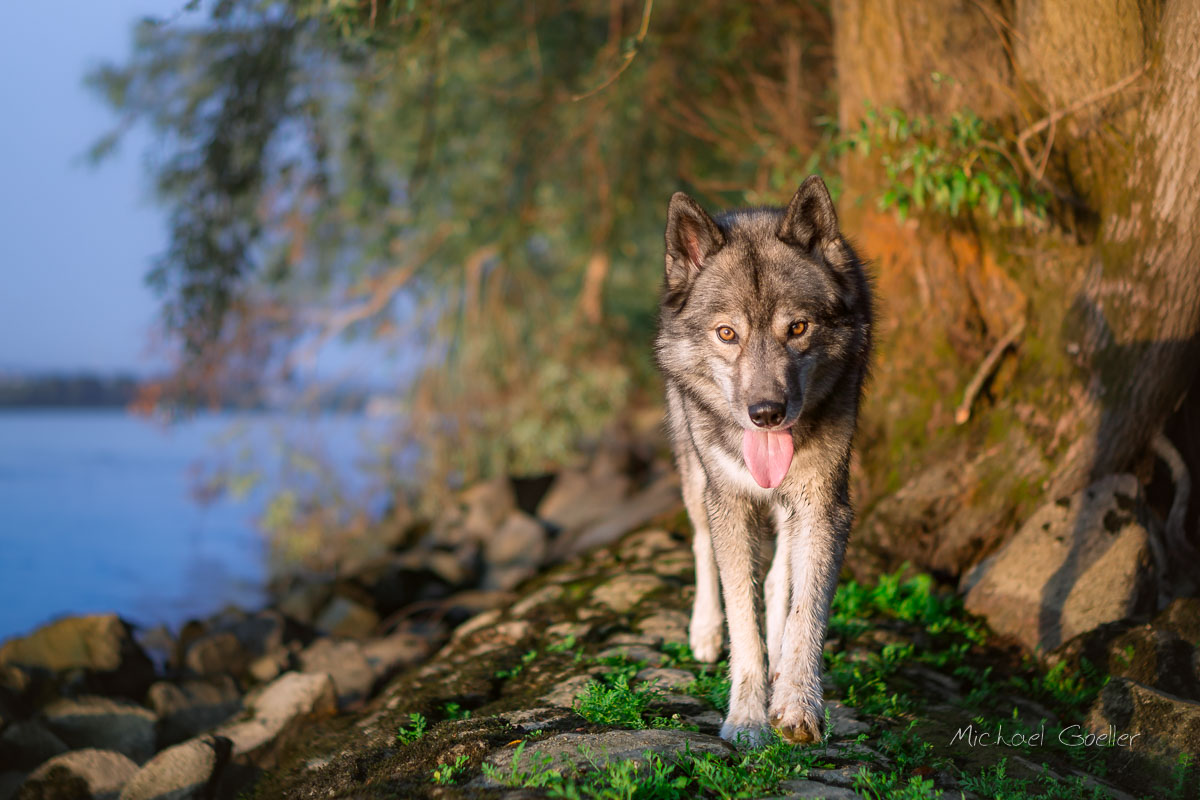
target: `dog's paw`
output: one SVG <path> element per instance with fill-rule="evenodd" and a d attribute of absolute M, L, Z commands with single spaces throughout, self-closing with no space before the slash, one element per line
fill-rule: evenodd
<path fill-rule="evenodd" d="M 723 627 L 719 625 L 715 627 L 709 626 L 692 626 L 689 635 L 689 645 L 697 661 L 704 663 L 714 663 L 718 661 L 723 647 Z"/>
<path fill-rule="evenodd" d="M 787 686 L 781 682 L 775 684 L 770 706 L 769 715 L 773 727 L 785 741 L 795 744 L 812 744 L 820 742 L 823 737 L 823 719 L 821 702 L 799 688 L 794 686 Z"/>
<path fill-rule="evenodd" d="M 769 743 L 772 738 L 771 726 L 764 722 L 737 721 L 727 718 L 720 731 L 721 738 L 729 742 L 739 749 L 750 749 L 760 747 Z"/>

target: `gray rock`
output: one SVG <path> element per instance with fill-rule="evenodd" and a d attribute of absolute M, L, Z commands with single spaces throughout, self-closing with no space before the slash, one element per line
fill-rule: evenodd
<path fill-rule="evenodd" d="M 331 589 L 328 583 L 300 581 L 284 593 L 278 603 L 279 610 L 288 617 L 302 622 L 311 625 L 331 598 Z"/>
<path fill-rule="evenodd" d="M 338 698 L 339 705 L 343 707 L 365 699 L 369 695 L 377 676 L 359 645 L 351 641 L 334 641 L 325 637 L 315 641 L 298 655 L 302 673 L 327 674 L 332 678 Z"/>
<path fill-rule="evenodd" d="M 646 682 L 654 682 L 657 687 L 664 690 L 668 689 L 685 687 L 696 681 L 696 676 L 687 670 L 671 668 L 647 667 L 637 673 L 636 680 Z"/>
<path fill-rule="evenodd" d="M 60 699 L 46 706 L 41 713 L 48 727 L 71 748 L 94 748 L 119 752 L 139 763 L 149 759 L 155 752 L 157 716 L 148 709 L 128 702 L 94 696 L 83 696 L 75 699 Z"/>
<path fill-rule="evenodd" d="M 1200 701 L 1200 682 L 1193 664 L 1197 649 L 1170 630 L 1156 629 L 1149 624 L 1131 628 L 1115 638 L 1108 646 L 1108 672 L 1115 677 L 1123 677 L 1193 701 Z"/>
<path fill-rule="evenodd" d="M 256 613 L 232 620 L 222 628 L 235 636 L 251 659 L 260 657 L 268 653 L 280 650 L 285 645 L 288 635 L 288 624 L 282 613 L 272 609 L 266 609 Z"/>
<path fill-rule="evenodd" d="M 541 707 L 501 713 L 497 715 L 512 727 L 524 733 L 530 733 L 560 724 L 566 721 L 579 719 L 574 713 L 558 707 Z"/>
<path fill-rule="evenodd" d="M 0 646 L 0 667 L 12 665 L 60 674 L 82 670 L 87 688 L 92 691 L 139 697 L 154 679 L 153 664 L 133 638 L 130 626 L 113 614 L 63 618 L 42 627 L 27 636 L 13 639 Z"/>
<path fill-rule="evenodd" d="M 631 487 L 631 479 L 619 472 L 609 472 L 603 475 L 597 475 L 579 470 L 564 470 L 558 474 L 537 508 L 537 516 L 568 535 L 579 529 L 597 522 L 613 512 L 628 494 Z"/>
<path fill-rule="evenodd" d="M 524 617 L 536 608 L 558 602 L 564 593 L 562 585 L 550 584 L 528 594 L 510 608 L 510 614 L 515 617 Z"/>
<path fill-rule="evenodd" d="M 147 693 L 147 702 L 159 717 L 159 745 L 164 746 L 178 743 L 204 732 L 226 721 L 242 708 L 241 696 L 236 683 L 228 676 L 218 676 L 207 680 L 188 680 L 178 684 L 161 681 L 153 685 Z"/>
<path fill-rule="evenodd" d="M 710 753 L 721 756 L 734 752 L 728 744 L 716 736 L 684 731 L 648 729 L 644 730 L 621 730 L 592 734 L 564 733 L 525 745 L 518 768 L 524 763 L 528 769 L 549 758 L 548 768 L 572 771 L 587 768 L 590 761 L 601 767 L 612 761 L 631 761 L 641 764 L 646 763 L 645 753 L 649 751 L 669 758 L 688 746 L 693 754 Z M 515 747 L 492 752 L 485 760 L 502 771 L 511 769 Z M 471 785 L 484 786 L 497 786 L 485 776 L 476 781 Z"/>
<path fill-rule="evenodd" d="M 20 787 L 24 782 L 26 777 L 25 773 L 13 771 L 0 771 L 0 800 L 12 800 L 15 796 Z"/>
<path fill-rule="evenodd" d="M 501 476 L 472 486 L 460 493 L 457 507 L 448 509 L 434 523 L 425 543 L 441 546 L 455 547 L 466 544 L 478 544 L 486 542 L 495 532 L 509 513 L 517 508 L 516 496 L 511 481 L 506 477 Z"/>
<path fill-rule="evenodd" d="M 838 701 L 827 701 L 825 705 L 829 712 L 832 730 L 831 735 L 835 738 L 843 739 L 856 737 L 859 733 L 867 733 L 870 729 L 870 725 L 858 718 L 855 714 L 854 709 Z"/>
<path fill-rule="evenodd" d="M 811 768 L 808 772 L 808 778 L 814 781 L 831 786 L 846 788 L 851 788 L 861 768 L 857 766 L 847 766 L 834 769 Z"/>
<path fill-rule="evenodd" d="M 342 595 L 335 595 L 314 621 L 314 627 L 323 634 L 351 638 L 367 638 L 371 636 L 379 622 L 379 618 L 375 611 L 363 604 Z"/>
<path fill-rule="evenodd" d="M 663 662 L 664 655 L 656 649 L 642 645 L 618 645 L 605 649 L 597 654 L 597 658 L 624 658 L 627 663 L 644 662 L 655 667 Z"/>
<path fill-rule="evenodd" d="M 273 765 L 277 748 L 283 745 L 290 735 L 303 735 L 294 722 L 332 715 L 337 711 L 337 695 L 332 679 L 326 674 L 319 675 L 290 672 L 247 698 L 246 703 L 252 714 L 251 718 L 225 724 L 215 731 L 215 735 L 227 738 L 232 742 L 234 758 L 266 767 Z"/>
<path fill-rule="evenodd" d="M 427 656 L 430 648 L 428 638 L 405 632 L 399 632 L 384 638 L 371 640 L 362 644 L 362 652 L 376 677 L 381 679 L 389 677 L 398 670 L 419 662 Z"/>
<path fill-rule="evenodd" d="M 652 564 L 658 555 L 683 551 L 682 544 L 674 539 L 669 532 L 658 528 L 652 528 L 629 534 L 621 543 L 622 558 Z"/>
<path fill-rule="evenodd" d="M 291 653 L 286 649 L 281 649 L 265 654 L 251 661 L 247 668 L 248 674 L 256 681 L 260 683 L 267 683 L 289 669 L 291 662 Z"/>
<path fill-rule="evenodd" d="M 1154 628 L 1171 631 L 1193 646 L 1200 647 L 1200 597 L 1181 597 L 1175 599 L 1155 617 L 1153 624 Z"/>
<path fill-rule="evenodd" d="M 196 738 L 163 750 L 141 768 L 125 785 L 120 795 L 120 800 L 206 800 L 213 796 L 231 752 L 231 741 L 219 737 L 205 736 Z"/>
<path fill-rule="evenodd" d="M 483 612 L 467 620 L 457 627 L 452 635 L 452 642 L 464 639 L 476 632 L 494 625 L 502 618 L 503 612 L 498 609 L 492 609 Z"/>
<path fill-rule="evenodd" d="M 1200 703 L 1166 693 L 1125 678 L 1114 678 L 1105 686 L 1089 714 L 1087 726 L 1093 733 L 1132 737 L 1126 745 L 1118 740 L 1119 750 L 1128 754 L 1133 767 L 1154 779 L 1169 780 L 1171 765 L 1179 755 L 1200 753 Z"/>
<path fill-rule="evenodd" d="M 638 630 L 646 634 L 659 637 L 663 642 L 684 643 L 688 642 L 688 633 L 689 617 L 685 612 L 674 610 L 664 610 L 638 621 L 635 626 Z"/>
<path fill-rule="evenodd" d="M 532 517 L 514 509 L 505 519 L 502 525 L 493 534 L 485 540 L 484 555 L 487 567 L 482 584 L 485 589 L 510 590 L 537 571 L 546 557 L 547 543 L 547 533 L 542 524 Z"/>
<path fill-rule="evenodd" d="M 565 558 L 585 552 L 593 548 L 610 544 L 658 516 L 676 509 L 682 505 L 677 474 L 671 472 L 629 498 L 600 520 L 575 534 L 558 536 L 551 551 L 555 559 Z"/>
<path fill-rule="evenodd" d="M 1028 649 L 1051 650 L 1074 636 L 1104 624 L 1132 616 L 1153 602 L 1153 578 L 1148 532 L 1138 518 L 1141 508 L 1139 483 L 1133 475 L 1113 475 L 1101 480 L 1077 494 L 1040 507 L 1003 548 L 965 577 L 967 611 L 984 616 L 995 631 L 1013 636 Z"/>
<path fill-rule="evenodd" d="M 628 612 L 651 593 L 668 585 L 658 575 L 631 573 L 617 576 L 593 589 L 592 597 L 594 601 L 620 613 Z"/>
<path fill-rule="evenodd" d="M 245 672 L 251 660 L 251 655 L 234 633 L 227 631 L 219 631 L 204 635 L 191 643 L 186 652 L 184 660 L 185 665 L 194 675 L 205 676 L 226 674 L 237 676 Z"/>
<path fill-rule="evenodd" d="M 68 746 L 57 736 L 37 720 L 24 720 L 15 722 L 4 728 L 0 736 L 0 764 L 7 768 L 31 769 L 47 760 L 69 750 Z"/>
<path fill-rule="evenodd" d="M 116 800 L 121 789 L 138 770 L 137 764 L 121 753 L 97 749 L 81 749 L 62 754 L 49 760 L 27 777 L 20 790 L 18 797 L 54 797 L 91 796 L 92 800 Z"/>
<path fill-rule="evenodd" d="M 780 790 L 788 793 L 780 796 L 780 800 L 803 800 L 823 798 L 827 800 L 863 800 L 862 796 L 848 788 L 833 786 L 811 780 L 791 780 L 780 783 Z"/>
<path fill-rule="evenodd" d="M 609 647 L 625 645 L 630 645 L 657 648 L 661 645 L 661 639 L 654 636 L 642 633 L 619 632 L 610 636 L 604 641 L 604 645 Z"/>
<path fill-rule="evenodd" d="M 590 675 L 577 675 L 561 683 L 548 693 L 540 698 L 540 702 L 553 706 L 574 709 L 576 698 L 588 684 L 596 679 Z"/>

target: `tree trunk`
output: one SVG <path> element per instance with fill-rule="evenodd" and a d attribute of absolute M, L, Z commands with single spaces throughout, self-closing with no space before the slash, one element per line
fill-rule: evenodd
<path fill-rule="evenodd" d="M 881 304 L 879 357 L 865 412 L 860 493 L 867 508 L 862 542 L 892 560 L 908 559 L 955 576 L 995 548 L 1033 508 L 1112 472 L 1131 469 L 1186 393 L 1200 358 L 1200 103 L 1200 5 L 1184 0 L 1160 4 L 1147 0 L 937 0 L 838 0 L 833 6 L 841 124 L 845 130 L 857 125 L 866 105 L 900 108 L 911 115 L 969 109 L 1015 133 L 1059 111 L 1031 149 L 1038 151 L 1050 139 L 1048 182 L 1065 200 L 1047 232 L 1008 231 L 926 217 L 903 222 L 872 209 L 882 173 L 879 163 L 853 155 L 846 156 L 843 223 L 875 265 Z M 968 426 L 955 427 L 952 411 L 990 348 L 1022 321 L 1029 323 L 1014 356 L 1003 362 Z M 1078 100 L 1093 93 L 1098 101 L 1077 109 Z"/>

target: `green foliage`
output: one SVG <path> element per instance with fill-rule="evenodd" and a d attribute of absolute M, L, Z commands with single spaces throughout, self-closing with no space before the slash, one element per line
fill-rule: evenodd
<path fill-rule="evenodd" d="M 1196 756 L 1189 753 L 1180 753 L 1173 765 L 1171 779 L 1166 791 L 1166 796 L 1171 800 L 1186 800 L 1188 793 L 1188 789 L 1196 785 L 1192 779 L 1196 760 Z M 1200 799 L 1200 788 L 1194 796 Z"/>
<path fill-rule="evenodd" d="M 872 800 L 934 800 L 945 796 L 941 791 L 936 791 L 932 780 L 921 776 L 905 776 L 897 771 L 882 773 L 860 769 L 854 780 L 853 789 L 861 795 Z"/>
<path fill-rule="evenodd" d="M 422 714 L 414 712 L 410 716 L 410 725 L 399 727 L 396 738 L 400 744 L 410 744 L 422 738 L 427 730 L 427 720 Z"/>
<path fill-rule="evenodd" d="M 447 702 L 443 708 L 443 713 L 447 719 L 456 720 L 461 720 L 470 719 L 472 712 L 468 709 L 464 709 L 458 702 Z"/>
<path fill-rule="evenodd" d="M 431 782 L 438 785 L 451 785 L 457 782 L 458 778 L 466 771 L 466 767 L 469 762 L 469 757 L 465 755 L 459 755 L 452 764 L 439 763 L 432 772 L 431 777 Z"/>
<path fill-rule="evenodd" d="M 889 717 L 898 717 L 912 710 L 913 704 L 909 697 L 889 688 L 888 680 L 904 662 L 914 658 L 915 652 L 912 645 L 899 646 L 887 644 L 880 653 L 870 653 L 861 659 L 851 660 L 841 651 L 825 654 L 825 668 L 829 678 L 840 690 L 847 704 L 871 714 Z"/>
<path fill-rule="evenodd" d="M 687 686 L 685 690 L 688 694 L 707 700 L 715 708 L 723 712 L 727 711 L 728 707 L 731 683 L 728 673 L 728 663 L 723 661 L 713 666 L 704 666 L 695 681 Z"/>
<path fill-rule="evenodd" d="M 952 593 L 935 591 L 932 577 L 924 572 L 902 580 L 903 575 L 910 570 L 906 563 L 892 573 L 881 575 L 874 586 L 864 586 L 853 580 L 839 584 L 831 606 L 830 631 L 853 638 L 869 628 L 868 619 L 874 616 L 888 617 L 917 624 L 933 635 L 947 634 L 960 637 L 968 642 L 982 644 L 987 638 L 982 626 L 964 617 L 960 600 Z"/>
<path fill-rule="evenodd" d="M 506 680 L 517 677 L 523 670 L 527 666 L 538 658 L 539 652 L 535 649 L 522 654 L 520 662 L 509 668 L 497 670 L 494 674 L 497 679 Z"/>
<path fill-rule="evenodd" d="M 638 729 L 646 727 L 644 715 L 648 707 L 661 696 L 661 692 L 651 683 L 642 683 L 635 687 L 630 685 L 630 677 L 623 673 L 602 676 L 601 680 L 590 681 L 576 699 L 575 709 L 582 717 L 592 722 Z"/>
<path fill-rule="evenodd" d="M 700 727 L 694 724 L 685 722 L 679 714 L 672 714 L 671 717 L 656 716 L 649 723 L 649 727 L 660 729 L 668 729 L 698 732 Z"/>
<path fill-rule="evenodd" d="M 866 156 L 877 152 L 888 182 L 877 200 L 880 210 L 893 210 L 902 221 L 912 212 L 928 210 L 951 217 L 964 216 L 978 207 L 994 220 L 1006 220 L 1017 227 L 1045 217 L 1048 195 L 1034 187 L 1018 164 L 1013 143 L 995 127 L 970 110 L 957 111 L 944 118 L 928 115 L 910 116 L 899 108 L 868 108 L 856 129 L 844 133 L 838 146 Z"/>
<path fill-rule="evenodd" d="M 1028 677 L 1018 675 L 1010 678 L 1010 686 L 1040 700 L 1049 701 L 1075 712 L 1080 712 L 1091 706 L 1109 679 L 1108 675 L 1100 673 L 1088 659 L 1082 657 L 1078 670 L 1073 670 L 1066 661 L 1061 661 L 1042 673 L 1032 658 L 1027 661 Z"/>
<path fill-rule="evenodd" d="M 522 764 L 526 742 L 522 741 L 516 748 L 511 761 L 506 771 L 485 762 L 482 767 L 483 774 L 492 780 L 510 787 L 541 788 L 562 783 L 562 775 L 560 771 L 549 768 L 553 760 L 549 755 L 533 756 L 528 766 Z"/>
<path fill-rule="evenodd" d="M 960 784 L 963 789 L 996 800 L 1034 800 L 1038 798 L 1045 800 L 1105 800 L 1111 796 L 1099 786 L 1088 787 L 1082 777 L 1060 778 L 1051 774 L 1045 766 L 1035 781 L 1015 778 L 1007 774 L 1008 767 L 1007 759 L 1002 759 L 995 764 L 983 769 L 977 776 L 961 775 Z"/>
<path fill-rule="evenodd" d="M 550 768 L 552 761 L 549 756 L 536 757 L 523 764 L 524 741 L 516 750 L 512 763 L 506 771 L 484 764 L 484 774 L 508 787 L 546 789 L 550 797 L 574 800 L 613 800 L 617 798 L 644 798 L 648 800 L 692 800 L 699 797 L 726 799 L 763 796 L 778 792 L 780 781 L 803 777 L 814 766 L 831 766 L 824 747 L 798 748 L 776 737 L 762 747 L 726 759 L 710 753 L 696 754 L 687 747 L 671 761 L 652 751 L 644 751 L 642 761 L 615 761 L 603 763 L 591 751 L 580 750 L 589 769 L 582 774 L 564 776 L 560 770 Z"/>

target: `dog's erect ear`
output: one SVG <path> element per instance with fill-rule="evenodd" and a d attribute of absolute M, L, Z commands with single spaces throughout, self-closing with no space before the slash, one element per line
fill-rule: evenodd
<path fill-rule="evenodd" d="M 837 218 L 832 199 L 824 182 L 820 177 L 813 175 L 804 180 L 789 204 L 780 223 L 777 233 L 778 239 L 807 251 L 815 249 L 825 251 L 827 246 L 838 241 L 840 237 Z"/>
<path fill-rule="evenodd" d="M 715 222 L 693 199 L 683 192 L 676 192 L 669 202 L 666 232 L 666 273 L 668 286 L 675 291 L 687 286 L 697 275 L 707 259 L 724 245 L 724 237 Z"/>

